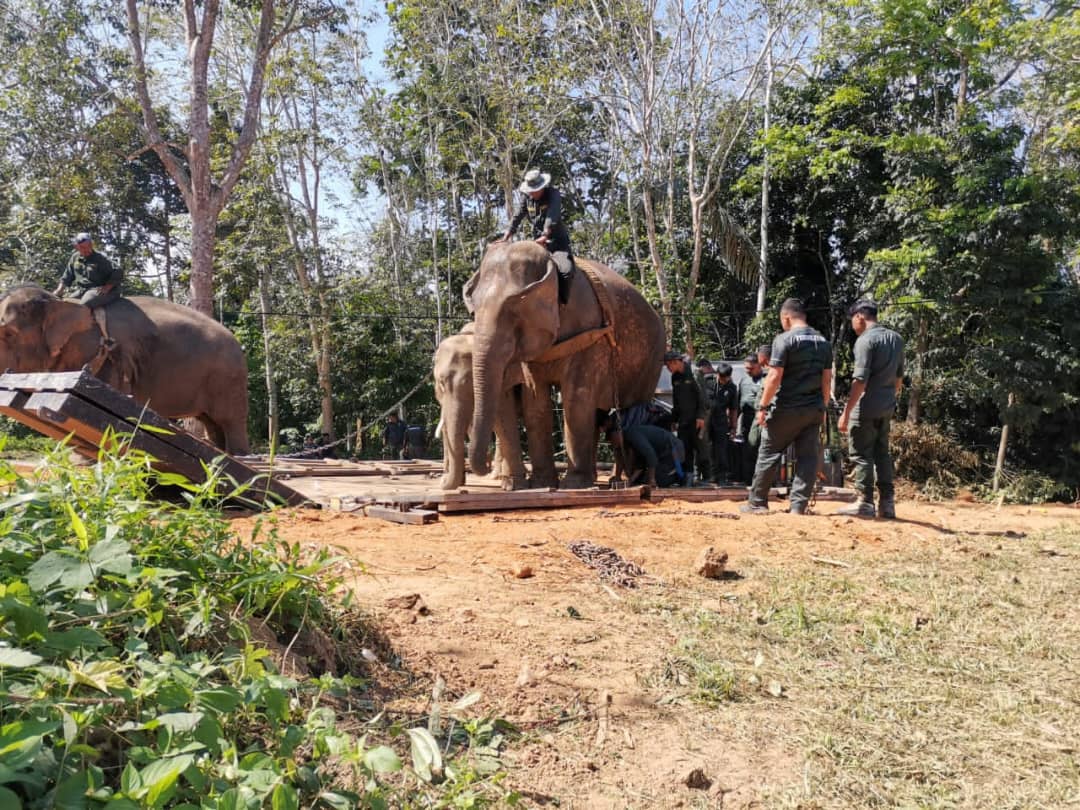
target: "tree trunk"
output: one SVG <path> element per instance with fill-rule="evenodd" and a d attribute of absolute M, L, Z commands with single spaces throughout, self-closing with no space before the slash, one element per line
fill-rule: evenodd
<path fill-rule="evenodd" d="M 917 424 L 921 418 L 926 356 L 928 349 L 928 318 L 923 312 L 919 317 L 916 344 L 916 355 L 915 370 L 909 395 L 907 422 L 911 424 Z"/>
<path fill-rule="evenodd" d="M 166 296 L 168 301 L 174 301 L 174 296 L 172 266 L 171 258 L 172 248 L 172 241 L 171 224 L 168 209 L 166 205 L 163 224 L 164 248 L 164 271 L 166 287 Z"/>
<path fill-rule="evenodd" d="M 642 193 L 642 199 L 650 257 L 652 264 L 660 298 L 662 317 L 669 342 L 673 333 L 673 315 L 666 268 L 660 254 L 656 224 L 656 219 L 651 190 L 646 177 Z"/>
<path fill-rule="evenodd" d="M 271 305 L 269 291 L 268 270 L 264 269 L 259 275 L 259 288 L 260 314 L 264 353 L 264 368 L 268 400 L 268 432 L 269 452 L 271 456 L 276 455 L 278 449 L 279 431 L 279 404 L 274 371 L 273 353 L 270 340 L 271 330 L 269 318 Z"/>
<path fill-rule="evenodd" d="M 214 317 L 213 306 L 213 258 L 215 243 L 215 227 L 216 219 L 205 216 L 197 216 L 192 212 L 191 278 L 190 283 L 190 306 L 197 311 L 209 317 Z"/>
<path fill-rule="evenodd" d="M 769 200 L 770 182 L 770 167 L 767 141 L 771 122 L 771 100 L 774 72 L 772 47 L 770 43 L 766 53 L 766 65 L 764 111 L 762 137 L 765 144 L 763 151 L 761 194 L 759 272 L 756 306 L 756 313 L 761 314 L 765 310 L 768 279 L 767 275 L 769 238 L 769 224 L 770 204 Z"/>
<path fill-rule="evenodd" d="M 1009 417 L 1008 413 L 1013 407 L 1015 402 L 1015 398 L 1014 394 L 1010 392 L 1008 396 L 1008 403 L 1006 412 L 1003 416 L 1003 422 L 992 482 L 992 492 L 996 493 L 999 489 L 1001 478 L 1003 472 L 1005 461 L 1010 429 Z"/>

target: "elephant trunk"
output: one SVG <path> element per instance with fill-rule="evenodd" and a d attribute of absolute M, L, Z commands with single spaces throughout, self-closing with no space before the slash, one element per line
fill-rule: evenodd
<path fill-rule="evenodd" d="M 486 476 L 490 471 L 488 455 L 495 418 L 495 410 L 499 400 L 510 348 L 507 341 L 496 341 L 492 334 L 476 334 L 474 338 L 473 362 L 474 410 L 470 440 L 469 460 L 472 473 Z"/>

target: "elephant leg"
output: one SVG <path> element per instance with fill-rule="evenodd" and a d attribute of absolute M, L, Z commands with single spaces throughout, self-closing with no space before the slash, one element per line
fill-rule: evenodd
<path fill-rule="evenodd" d="M 504 490 L 515 490 L 527 488 L 527 476 L 523 461 L 518 424 L 519 407 L 515 390 L 512 386 L 504 392 L 500 400 L 496 416 L 495 428 L 499 463 L 495 465 Z"/>
<path fill-rule="evenodd" d="M 532 469 L 530 484 L 533 488 L 553 488 L 559 486 L 554 461 L 553 418 L 550 385 L 538 382 L 535 391 L 526 386 L 522 388 L 522 411 L 526 428 L 526 437 Z"/>
<path fill-rule="evenodd" d="M 444 474 L 440 483 L 441 488 L 445 490 L 457 489 L 465 485 L 465 442 L 469 425 L 472 417 L 472 408 L 457 402 L 453 394 L 441 401 L 443 424 L 442 435 L 444 451 Z"/>
<path fill-rule="evenodd" d="M 565 489 L 592 487 L 595 481 L 596 473 L 596 412 L 593 393 L 586 384 L 563 387 L 564 423 L 564 437 L 566 445 L 568 468 L 561 485 Z"/>
<path fill-rule="evenodd" d="M 199 415 L 196 420 L 204 430 L 204 435 L 200 437 L 226 452 L 228 452 L 225 432 L 222 429 L 217 423 L 205 415 Z M 200 435 L 195 431 L 190 431 L 195 435 Z"/>
<path fill-rule="evenodd" d="M 243 418 L 218 419 L 215 424 L 219 436 L 213 440 L 230 455 L 250 455 L 250 446 L 247 431 L 246 413 Z M 210 427 L 210 420 L 203 420 L 212 436 L 214 428 Z"/>

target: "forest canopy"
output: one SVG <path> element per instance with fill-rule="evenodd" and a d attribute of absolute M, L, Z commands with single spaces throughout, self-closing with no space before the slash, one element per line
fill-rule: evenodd
<path fill-rule="evenodd" d="M 396 0 L 382 5 L 304 0 L 103 3 L 96 0 L 25 0 L 0 6 L 0 285 L 32 281 L 54 287 L 77 231 L 92 232 L 99 248 L 126 270 L 125 291 L 169 297 L 216 316 L 240 338 L 250 363 L 251 433 L 258 445 L 313 432 L 337 437 L 376 419 L 404 396 L 409 421 L 433 426 L 438 416 L 429 379 L 432 349 L 469 319 L 460 292 L 490 239 L 503 231 L 524 170 L 540 166 L 562 192 L 576 254 L 606 262 L 637 284 L 663 315 L 672 346 L 700 356 L 736 359 L 777 331 L 776 306 L 789 294 L 806 299 L 812 323 L 837 345 L 839 396 L 844 397 L 853 340 L 845 308 L 858 297 L 871 296 L 907 342 L 909 374 L 900 412 L 992 460 L 1004 426 L 1011 428 L 1006 466 L 1048 478 L 1062 498 L 1080 487 L 1080 323 L 1080 11 L 1073 4 L 951 0 L 742 0 L 559 0 L 553 4 L 523 0 Z"/>

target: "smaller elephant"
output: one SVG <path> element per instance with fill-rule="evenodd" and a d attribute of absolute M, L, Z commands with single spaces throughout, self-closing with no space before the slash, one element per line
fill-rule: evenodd
<path fill-rule="evenodd" d="M 448 490 L 460 488 L 465 483 L 465 444 L 472 421 L 474 399 L 472 373 L 472 324 L 467 324 L 460 333 L 446 338 L 438 345 L 434 358 L 435 392 L 441 407 L 441 433 L 444 446 L 444 474 L 441 480 L 441 488 Z M 517 422 L 519 410 L 514 388 L 522 379 L 510 370 L 500 402 L 494 428 L 497 440 L 497 459 L 502 461 L 494 465 L 495 472 L 502 480 L 504 489 L 523 489 L 527 483 Z"/>

